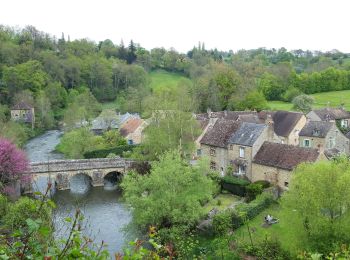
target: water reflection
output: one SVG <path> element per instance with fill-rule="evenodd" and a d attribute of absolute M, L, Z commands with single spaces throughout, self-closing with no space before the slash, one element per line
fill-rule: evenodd
<path fill-rule="evenodd" d="M 91 177 L 85 174 L 78 174 L 70 178 L 70 189 L 71 193 L 83 194 L 89 191 L 91 187 Z"/>
<path fill-rule="evenodd" d="M 64 223 L 64 218 L 74 215 L 76 208 L 80 208 L 85 216 L 84 225 L 85 235 L 93 238 L 96 243 L 101 243 L 102 240 L 108 244 L 108 249 L 112 255 L 116 252 L 120 251 L 124 245 L 124 241 L 128 241 L 133 238 L 126 238 L 126 236 L 120 229 L 130 222 L 131 218 L 130 212 L 124 203 L 123 203 L 120 191 L 116 190 L 109 191 L 104 189 L 103 187 L 95 187 L 82 194 L 73 193 L 67 190 L 65 191 L 57 191 L 54 196 L 54 200 L 57 205 L 54 216 L 54 223 L 57 237 L 67 237 L 68 233 L 68 225 Z"/>

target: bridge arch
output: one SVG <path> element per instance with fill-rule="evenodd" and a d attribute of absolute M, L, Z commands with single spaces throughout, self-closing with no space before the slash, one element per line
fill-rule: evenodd
<path fill-rule="evenodd" d="M 91 188 L 93 184 L 93 180 L 91 176 L 88 174 L 84 172 L 79 172 L 69 177 L 69 186 L 71 191 L 77 193 L 83 193 L 90 189 Z"/>
<path fill-rule="evenodd" d="M 120 183 L 121 179 L 122 179 L 123 173 L 119 172 L 115 170 L 116 171 L 111 171 L 105 174 L 104 178 L 103 179 L 103 183 L 105 188 L 107 189 L 111 188 L 115 188 L 118 183 Z"/>

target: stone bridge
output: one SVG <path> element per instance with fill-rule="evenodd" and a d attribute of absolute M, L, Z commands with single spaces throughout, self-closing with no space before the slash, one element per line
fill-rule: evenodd
<path fill-rule="evenodd" d="M 112 173 L 120 175 L 126 173 L 131 168 L 134 161 L 121 158 L 100 158 L 98 159 L 90 159 L 68 160 L 61 160 L 31 163 L 30 167 L 31 171 L 26 174 L 31 174 L 33 182 L 34 181 L 41 177 L 46 177 L 49 182 L 56 185 L 56 189 L 61 190 L 70 189 L 70 182 L 73 177 L 79 174 L 83 174 L 89 176 L 91 181 L 91 186 L 103 186 L 105 178 Z"/>

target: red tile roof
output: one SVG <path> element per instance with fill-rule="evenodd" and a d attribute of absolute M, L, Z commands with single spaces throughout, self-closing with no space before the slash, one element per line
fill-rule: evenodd
<path fill-rule="evenodd" d="M 318 149 L 307 148 L 290 145 L 267 142 L 264 143 L 259 150 L 255 156 L 252 162 L 259 164 L 267 166 L 275 167 L 287 170 L 292 170 L 299 164 L 303 162 L 315 162 L 319 155 Z"/>
<path fill-rule="evenodd" d="M 133 118 L 129 120 L 121 127 L 120 131 L 121 135 L 125 137 L 129 134 L 132 133 L 142 124 L 143 120 L 141 119 L 135 118 Z"/>

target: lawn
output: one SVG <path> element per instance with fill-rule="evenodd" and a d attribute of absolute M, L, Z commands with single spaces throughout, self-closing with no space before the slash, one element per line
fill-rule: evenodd
<path fill-rule="evenodd" d="M 253 243 L 263 240 L 267 237 L 272 239 L 276 239 L 281 242 L 281 247 L 293 254 L 297 254 L 301 249 L 306 249 L 307 242 L 306 236 L 303 235 L 303 230 L 298 230 L 292 228 L 300 225 L 300 223 L 294 223 L 300 221 L 299 216 L 294 212 L 290 212 L 290 214 L 295 214 L 292 219 L 287 217 L 287 213 L 281 210 L 280 206 L 277 204 L 273 204 L 249 222 L 250 229 L 252 230 L 252 237 Z M 247 230 L 247 226 L 243 226 L 238 229 L 235 232 L 236 237 L 238 242 L 250 243 L 249 234 Z M 271 225 L 267 227 L 263 226 L 264 218 L 267 214 L 269 214 L 279 219 L 279 223 Z"/>
<path fill-rule="evenodd" d="M 151 80 L 150 86 L 154 92 L 158 92 L 162 89 L 167 88 L 175 88 L 179 86 L 179 83 L 184 82 L 184 84 L 192 84 L 191 80 L 186 77 L 182 76 L 181 74 L 168 72 L 163 70 L 156 70 L 149 73 Z"/>
<path fill-rule="evenodd" d="M 103 110 L 108 109 L 116 109 L 118 108 L 118 104 L 114 101 L 115 102 L 105 102 L 101 104 L 102 106 L 102 108 Z"/>
<path fill-rule="evenodd" d="M 350 90 L 345 90 L 341 91 L 336 91 L 326 92 L 314 94 L 311 95 L 315 100 L 314 108 L 319 108 L 326 107 L 329 101 L 329 106 L 332 107 L 338 107 L 341 105 L 340 104 L 344 103 L 345 107 L 345 109 L 349 111 L 350 109 Z M 288 102 L 278 101 L 269 101 L 268 104 L 271 110 L 293 110 L 293 106 L 292 104 Z"/>
<path fill-rule="evenodd" d="M 208 212 L 214 208 L 218 209 L 219 211 L 223 210 L 227 208 L 233 204 L 239 202 L 242 198 L 238 196 L 233 195 L 233 194 L 228 193 L 226 194 L 220 194 L 214 198 L 209 202 L 205 205 L 205 210 L 207 214 Z"/>

